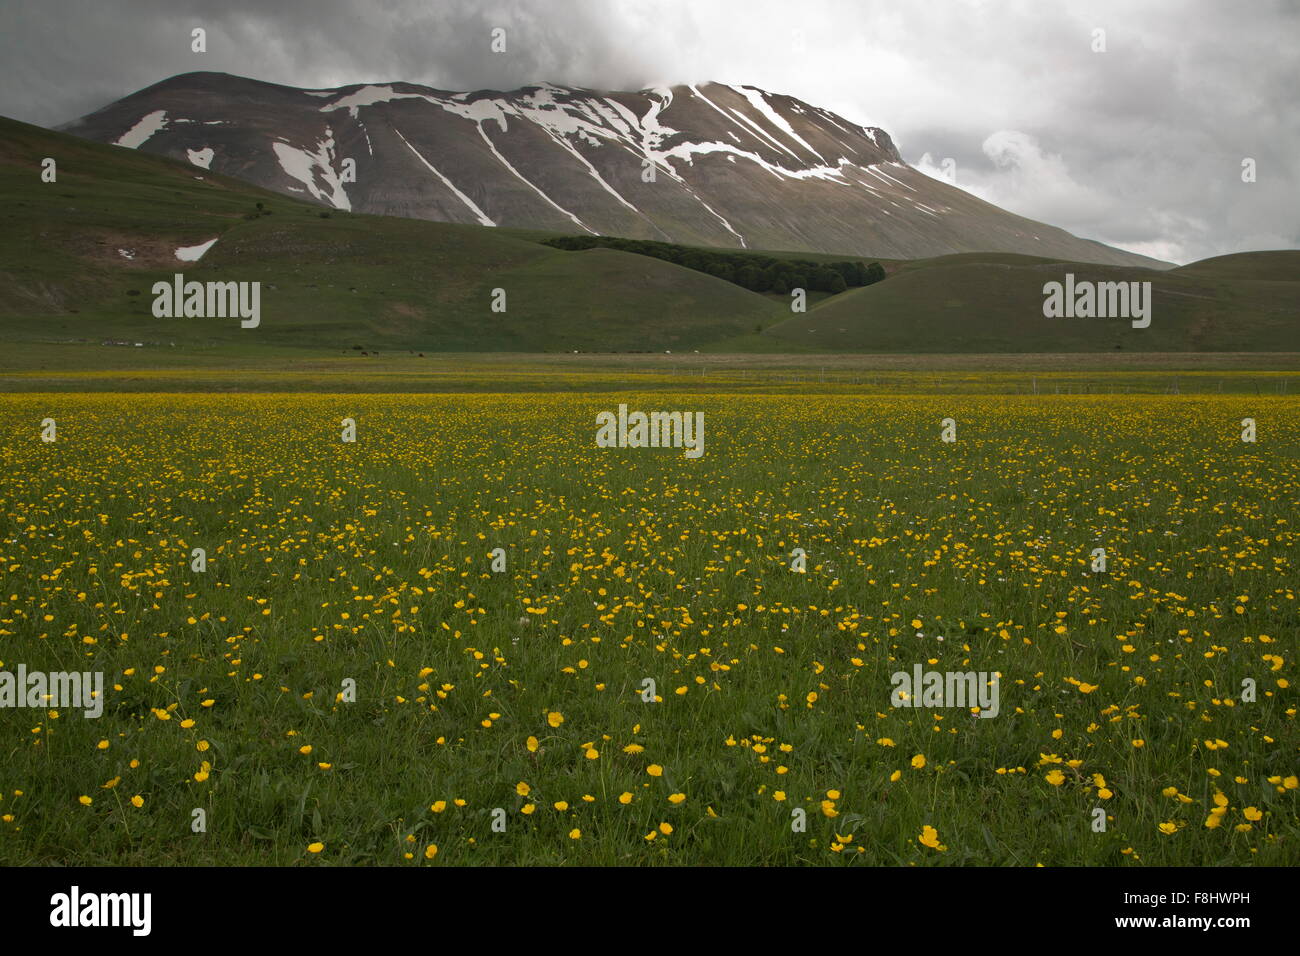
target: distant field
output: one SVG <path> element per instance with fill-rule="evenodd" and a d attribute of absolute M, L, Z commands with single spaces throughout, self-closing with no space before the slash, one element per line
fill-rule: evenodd
<path fill-rule="evenodd" d="M 15 343 L 0 354 L 0 391 L 259 392 L 299 391 L 386 392 L 497 392 L 623 390 L 734 391 L 742 393 L 1032 394 L 1079 393 L 1203 393 L 1300 394 L 1300 353 L 1008 355 L 880 355 L 780 353 L 752 354 L 717 353 L 519 354 L 506 353 L 418 354 L 408 350 L 381 351 L 223 348 L 193 349 Z"/>
<path fill-rule="evenodd" d="M 691 864 L 1300 865 L 1296 673 L 1296 501 L 1300 499 L 1300 398 L 1280 394 L 914 395 L 743 394 L 729 388 L 630 397 L 574 373 L 584 394 L 470 395 L 352 394 L 230 395 L 33 393 L 0 397 L 0 669 L 103 670 L 107 697 L 99 720 L 72 710 L 0 708 L 0 864 Z M 705 455 L 693 461 L 674 449 L 597 449 L 594 416 L 625 401 L 637 408 L 704 411 Z M 999 714 L 891 706 L 891 674 L 915 668 L 1000 673 Z M 501 366 L 484 390 L 529 373 Z M 130 370 L 88 378 L 130 387 Z M 357 442 L 340 441 L 342 418 L 356 419 Z M 538 375 L 568 375 L 562 363 L 537 361 Z M 1240 440 L 1245 417 L 1256 419 L 1258 443 Z M 53 444 L 38 438 L 44 418 L 58 425 Z M 207 571 L 191 570 L 194 547 L 206 549 Z M 491 572 L 492 549 L 504 549 L 506 570 Z M 939 440 L 944 418 L 953 419 L 956 442 Z M 196 808 L 206 812 L 206 833 L 191 832 Z M 806 552 L 806 572 L 791 570 L 795 548 Z M 642 701 L 647 677 L 661 699 Z"/>

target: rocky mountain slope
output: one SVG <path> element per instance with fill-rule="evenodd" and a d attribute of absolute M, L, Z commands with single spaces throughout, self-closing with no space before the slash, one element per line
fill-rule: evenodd
<path fill-rule="evenodd" d="M 188 73 L 165 80 L 64 127 L 78 136 L 176 158 L 292 196 L 351 211 L 452 222 L 655 239 L 708 246 L 912 258 L 973 251 L 1004 251 L 1118 265 L 1166 266 L 1007 212 L 905 165 L 888 134 L 794 99 L 745 86 L 703 85 L 611 93 L 541 84 L 512 91 L 447 92 L 405 83 L 358 85 L 322 90 L 297 89 L 219 73 Z"/>

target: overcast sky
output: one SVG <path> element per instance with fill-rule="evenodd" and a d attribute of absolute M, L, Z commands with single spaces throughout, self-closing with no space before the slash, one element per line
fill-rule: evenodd
<path fill-rule="evenodd" d="M 451 90 L 511 88 L 542 81 L 612 90 L 715 80 L 790 94 L 890 133 L 908 162 L 937 176 L 951 158 L 958 185 L 1010 210 L 1122 248 L 1181 263 L 1228 252 L 1300 246 L 1300 1 L 1165 0 L 1070 2 L 1051 0 L 515 0 L 214 0 L 0 0 L 0 114 L 43 125 L 62 124 L 171 74 L 212 69 L 310 89 L 371 81 L 406 80 Z M 199 25 L 208 31 L 208 53 L 190 52 L 190 30 Z M 492 28 L 506 29 L 506 53 L 489 50 Z M 1257 182 L 1242 182 L 1243 159 L 1255 159 Z M 1106 52 L 1094 52 L 1100 29 Z"/>

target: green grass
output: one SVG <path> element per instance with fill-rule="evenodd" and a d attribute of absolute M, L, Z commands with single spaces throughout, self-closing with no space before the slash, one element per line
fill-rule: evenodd
<path fill-rule="evenodd" d="M 591 354 L 419 353 L 409 350 L 357 351 L 345 348 L 328 354 L 307 348 L 266 350 L 230 345 L 194 349 L 34 343 L 12 343 L 0 356 L 0 390 L 12 392 L 285 392 L 578 392 L 596 390 L 710 391 L 722 388 L 742 393 L 1031 394 L 1300 394 L 1300 353 L 1200 353 L 1192 359 L 1175 353 L 985 355 L 827 354 L 781 352 L 771 348 L 775 340 L 755 335 L 756 351 L 745 353 L 700 352 Z"/>
<path fill-rule="evenodd" d="M 916 262 L 899 268 L 887 281 L 838 295 L 765 330 L 764 335 L 797 348 L 825 352 L 965 352 L 986 353 L 1291 351 L 1300 349 L 1300 315 L 1296 307 L 1300 285 L 1300 250 L 1243 254 L 1185 268 L 1165 271 L 1071 263 L 1020 256 L 969 254 Z M 1079 281 L 1152 282 L 1151 326 L 1137 330 L 1125 319 L 1046 318 L 1042 315 L 1044 283 L 1063 280 L 1068 271 Z"/>
<path fill-rule="evenodd" d="M 0 666 L 106 672 L 105 716 L 0 709 L 0 862 L 7 864 L 400 864 L 465 864 L 1295 865 L 1300 862 L 1296 747 L 1294 503 L 1300 491 L 1300 428 L 1295 398 L 1278 396 L 899 396 L 655 392 L 653 396 L 589 392 L 572 395 L 20 395 L 0 399 Z M 914 666 L 1003 673 L 999 717 L 890 707 L 890 674 Z M 593 447 L 595 413 L 627 400 L 634 408 L 705 412 L 706 454 Z M 1204 826 L 1220 791 L 1228 804 L 1223 827 Z M 1257 419 L 1259 443 L 1240 442 L 1241 418 Z M 356 418 L 358 442 L 340 442 L 341 418 Z M 1107 573 L 1089 571 L 1091 550 L 1107 548 Z M 957 443 L 938 440 L 944 417 L 957 420 Z M 190 570 L 191 548 L 207 549 L 207 572 Z M 507 572 L 490 573 L 490 549 L 506 551 Z M 794 547 L 808 552 L 806 574 L 789 570 Z M 45 417 L 57 420 L 57 442 L 37 439 Z M 643 679 L 654 678 L 661 702 L 640 700 Z M 807 811 L 807 832 L 791 832 L 792 807 Z M 207 810 L 207 833 L 191 833 L 193 809 Z M 346 679 L 356 680 L 357 701 L 336 701 Z M 1110 816 L 1104 834 L 1089 827 L 1097 806 Z M 1258 682 L 1256 702 L 1240 701 L 1244 679 Z M 920 845 L 928 825 L 946 850 Z"/>

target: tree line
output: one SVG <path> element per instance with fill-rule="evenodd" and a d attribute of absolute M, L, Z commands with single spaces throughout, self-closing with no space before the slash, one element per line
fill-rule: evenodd
<path fill-rule="evenodd" d="M 885 279 L 884 269 L 877 261 L 868 264 L 858 261 L 817 262 L 804 259 L 785 259 L 760 254 L 727 252 L 694 248 L 671 243 L 600 236 L 565 236 L 542 240 L 543 244 L 569 252 L 601 247 L 649 256 L 722 279 L 754 292 L 787 294 L 796 288 L 835 294 L 850 288 L 869 285 Z"/>

